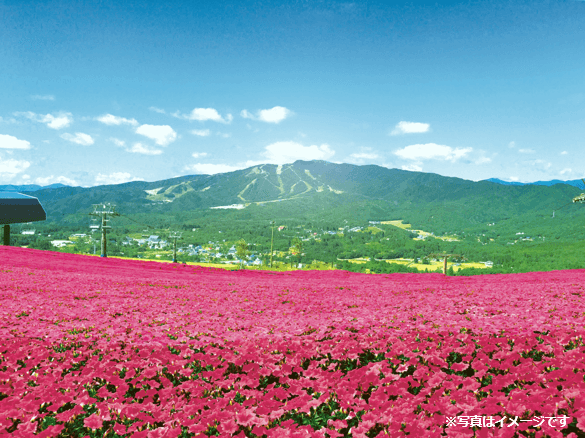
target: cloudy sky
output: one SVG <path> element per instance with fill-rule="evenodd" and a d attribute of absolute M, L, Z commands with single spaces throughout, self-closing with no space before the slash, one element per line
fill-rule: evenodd
<path fill-rule="evenodd" d="M 53 183 L 88 186 L 139 180 L 155 181 L 181 175 L 225 172 L 261 163 L 288 163 L 299 159 L 376 165 L 479 180 L 491 177 L 520 181 L 582 178 L 585 168 L 585 1 L 372 1 L 340 2 L 327 0 L 198 2 L 186 1 L 34 1 L 3 0 L 0 6 L 0 184 Z"/>

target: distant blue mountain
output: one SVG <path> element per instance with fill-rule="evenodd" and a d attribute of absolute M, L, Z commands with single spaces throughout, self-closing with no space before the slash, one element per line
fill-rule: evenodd
<path fill-rule="evenodd" d="M 505 181 L 495 178 L 490 178 L 486 180 L 484 181 L 486 181 L 504 185 L 516 185 L 521 186 L 525 185 L 525 183 L 515 182 L 509 182 Z"/>
<path fill-rule="evenodd" d="M 68 187 L 62 183 L 50 184 L 52 185 L 42 186 L 33 184 L 27 185 L 0 185 L 0 191 L 31 192 L 43 189 L 52 189 L 57 188 Z"/>
<path fill-rule="evenodd" d="M 585 185 L 581 179 L 564 181 L 560 180 L 540 181 L 533 182 L 529 183 L 513 182 L 509 182 L 505 181 L 495 178 L 491 178 L 484 181 L 492 182 L 504 185 L 514 185 L 518 186 L 531 185 L 552 186 L 556 184 L 565 184 L 570 185 L 576 187 L 580 189 L 585 189 Z"/>

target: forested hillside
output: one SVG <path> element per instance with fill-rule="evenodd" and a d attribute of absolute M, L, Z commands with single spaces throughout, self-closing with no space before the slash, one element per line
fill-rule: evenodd
<path fill-rule="evenodd" d="M 271 242 L 275 251 L 273 259 L 287 264 L 318 261 L 346 269 L 376 272 L 390 270 L 437 269 L 427 264 L 432 253 L 460 254 L 448 260 L 455 266 L 460 261 L 493 262 L 490 272 L 512 272 L 585 267 L 582 257 L 585 239 L 585 206 L 570 202 L 581 190 L 566 184 L 547 185 L 504 185 L 486 181 L 476 182 L 430 174 L 371 166 L 299 161 L 285 166 L 265 165 L 225 174 L 185 176 L 158 182 L 138 182 L 89 188 L 67 187 L 45 189 L 30 193 L 39 198 L 47 212 L 47 222 L 33 224 L 37 230 L 34 235 L 19 235 L 26 226 L 14 228 L 14 245 L 53 249 L 52 241 L 89 232 L 91 205 L 106 202 L 115 204 L 120 216 L 112 218 L 109 245 L 111 254 L 135 257 L 170 257 L 168 253 L 153 254 L 136 242 L 150 235 L 168 236 L 171 231 L 181 231 L 184 237 L 179 244 L 184 249 L 179 258 L 188 261 L 210 261 L 213 257 L 189 253 L 189 245 L 214 247 L 213 253 L 226 255 L 229 248 L 242 238 L 250 244 L 253 254 L 266 265 Z M 91 253 L 100 233 L 64 245 L 60 251 Z M 301 257 L 293 257 L 290 251 L 295 238 L 304 242 Z M 400 220 L 411 228 L 403 230 L 386 222 Z M 411 260 L 401 265 L 386 262 L 398 259 Z M 273 240 L 271 223 L 276 227 Z"/>

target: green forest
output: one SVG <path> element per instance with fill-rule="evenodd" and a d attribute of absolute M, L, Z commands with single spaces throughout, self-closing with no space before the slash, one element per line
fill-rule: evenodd
<path fill-rule="evenodd" d="M 47 221 L 13 226 L 13 245 L 86 254 L 100 253 L 100 232 L 91 228 L 93 205 L 111 201 L 119 215 L 111 218 L 107 237 L 108 255 L 136 258 L 170 260 L 169 234 L 181 231 L 177 255 L 179 262 L 235 262 L 233 246 L 243 239 L 248 245 L 249 258 L 264 268 L 269 264 L 271 244 L 274 263 L 292 267 L 326 265 L 332 268 L 374 273 L 436 271 L 437 254 L 455 254 L 448 259 L 451 275 L 466 275 L 585 268 L 585 205 L 571 202 L 581 190 L 568 184 L 512 186 L 486 181 L 476 182 L 433 174 L 372 166 L 359 166 L 318 161 L 299 161 L 285 166 L 264 165 L 224 174 L 184 176 L 158 182 L 139 182 L 93 187 L 57 187 L 30 192 L 41 202 L 47 213 Z M 383 222 L 396 220 L 412 226 L 408 231 Z M 470 262 L 490 264 L 488 269 L 468 268 Z M 144 242 L 156 235 L 163 243 Z M 433 234 L 421 238 L 414 229 Z M 397 263 L 396 259 L 409 260 L 413 263 Z M 57 248 L 54 241 L 67 241 Z M 35 234 L 22 234 L 33 229 Z"/>
<path fill-rule="evenodd" d="M 212 244 L 224 254 L 241 238 L 248 243 L 250 250 L 267 266 L 272 242 L 275 262 L 310 264 L 314 261 L 320 261 L 344 270 L 375 273 L 390 272 L 421 272 L 414 268 L 384 261 L 398 258 L 418 260 L 424 264 L 431 254 L 444 253 L 461 255 L 449 258 L 449 264 L 462 261 L 477 262 L 493 261 L 493 267 L 486 269 L 461 269 L 454 273 L 451 267 L 449 275 L 463 275 L 541 271 L 565 269 L 580 269 L 585 267 L 585 210 L 574 205 L 573 214 L 557 215 L 525 221 L 512 220 L 472 227 L 468 226 L 459 231 L 455 223 L 447 229 L 440 224 L 436 226 L 427 220 L 411 220 L 412 227 L 440 236 L 447 235 L 458 240 L 447 241 L 431 237 L 421 240 L 416 239 L 417 233 L 389 225 L 356 220 L 348 221 L 304 221 L 297 219 L 282 219 L 274 221 L 274 227 L 266 220 L 210 220 L 156 227 L 125 218 L 117 218 L 111 221 L 113 228 L 107 235 L 109 255 L 136 258 L 147 252 L 146 248 L 137 244 L 135 238 L 156 235 L 166 239 L 171 231 L 182 231 L 182 237 L 177 244 L 179 248 Z M 91 235 L 87 219 L 84 227 L 54 223 L 34 223 L 35 235 L 23 235 L 18 232 L 26 229 L 27 224 L 13 230 L 12 244 L 32 248 L 90 254 L 100 251 L 100 232 Z M 75 234 L 87 234 L 86 238 L 75 239 L 74 244 L 56 249 L 50 242 L 57 240 L 66 240 Z M 203 262 L 207 259 L 179 252 L 178 262 Z M 290 250 L 295 238 L 302 241 L 301 255 L 293 257 Z M 366 263 L 359 264 L 351 263 L 348 259 L 369 259 Z"/>

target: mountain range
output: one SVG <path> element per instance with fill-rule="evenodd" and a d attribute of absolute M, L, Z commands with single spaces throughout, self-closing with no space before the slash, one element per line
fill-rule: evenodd
<path fill-rule="evenodd" d="M 571 185 L 575 187 L 582 188 L 585 186 L 582 179 L 570 180 L 565 181 L 556 179 L 547 181 L 539 181 L 526 183 L 511 181 L 506 181 L 496 178 L 490 178 L 483 181 L 493 182 L 504 185 L 515 185 L 519 186 L 530 185 L 536 185 L 551 186 L 557 184 L 564 184 Z M 45 189 L 68 187 L 66 184 L 56 183 L 44 186 L 32 184 L 28 185 L 0 185 L 0 191 L 15 191 L 19 192 L 26 191 L 30 192 Z"/>
<path fill-rule="evenodd" d="M 585 187 L 585 185 L 581 179 L 564 181 L 555 179 L 556 180 L 543 181 L 539 181 L 527 183 L 515 182 L 510 182 L 495 178 L 491 178 L 486 180 L 487 181 L 505 185 L 515 185 L 520 186 L 529 185 L 533 185 L 552 186 L 558 184 L 565 184 L 573 186 L 582 189 Z"/>
<path fill-rule="evenodd" d="M 568 184 L 542 185 L 538 184 L 508 185 L 490 181 L 472 181 L 429 173 L 415 172 L 370 165 L 335 164 L 323 161 L 297 161 L 291 164 L 279 165 L 267 164 L 227 173 L 212 175 L 191 175 L 153 182 L 135 181 L 122 184 L 91 187 L 55 187 L 39 189 L 29 193 L 39 199 L 47 212 L 47 222 L 81 224 L 86 223 L 93 204 L 108 202 L 116 205 L 119 212 L 130 220 L 156 225 L 163 224 L 189 224 L 201 221 L 293 219 L 302 220 L 324 220 L 330 222 L 403 219 L 415 225 L 441 230 L 458 229 L 504 220 L 534 221 L 550 216 L 553 211 L 570 202 L 580 191 Z M 563 214 L 576 215 L 581 210 L 566 208 Z"/>
<path fill-rule="evenodd" d="M 37 185 L 33 184 L 25 185 L 0 185 L 0 191 L 11 192 L 21 192 L 26 191 L 30 192 L 37 191 L 43 189 L 67 187 L 66 185 L 60 183 L 51 184 L 46 186 Z"/>

